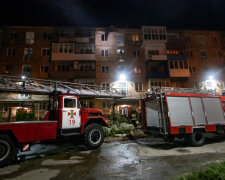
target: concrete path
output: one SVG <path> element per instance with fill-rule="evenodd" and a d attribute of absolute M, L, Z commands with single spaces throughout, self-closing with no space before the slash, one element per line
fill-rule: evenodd
<path fill-rule="evenodd" d="M 28 179 L 40 179 L 44 180 L 53 179 L 94 179 L 98 180 L 105 179 L 158 179 L 173 179 L 181 174 L 204 167 L 209 163 L 225 161 L 225 138 L 217 137 L 207 139 L 205 147 L 186 147 L 185 144 L 180 141 L 173 143 L 164 142 L 162 139 L 152 138 L 148 138 L 150 137 L 137 140 L 117 141 L 104 143 L 99 149 L 91 150 L 86 150 L 82 145 L 78 145 L 70 142 L 64 142 L 45 144 L 34 145 L 31 151 L 26 153 L 21 153 L 20 156 L 25 156 L 25 159 L 16 164 L 6 167 L 0 169 L 0 179 L 13 179 L 17 180 Z"/>

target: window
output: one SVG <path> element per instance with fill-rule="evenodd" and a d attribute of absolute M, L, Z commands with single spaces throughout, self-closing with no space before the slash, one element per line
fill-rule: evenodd
<path fill-rule="evenodd" d="M 32 59 L 33 49 L 31 48 L 25 48 L 24 51 L 24 61 L 28 61 Z"/>
<path fill-rule="evenodd" d="M 109 90 L 110 85 L 108 84 L 110 83 L 101 83 L 102 90 Z"/>
<path fill-rule="evenodd" d="M 14 32 L 10 32 L 9 35 L 9 39 L 17 39 L 18 35 L 18 33 Z"/>
<path fill-rule="evenodd" d="M 186 61 L 184 61 L 184 69 L 188 69 L 188 62 Z"/>
<path fill-rule="evenodd" d="M 29 77 L 31 73 L 31 65 L 23 65 L 22 68 L 22 73 L 27 76 Z"/>
<path fill-rule="evenodd" d="M 191 38 L 189 37 L 191 36 L 185 36 L 185 43 L 189 43 Z"/>
<path fill-rule="evenodd" d="M 203 36 L 198 36 L 198 41 L 201 46 L 205 46 L 206 42 L 205 41 L 205 37 Z"/>
<path fill-rule="evenodd" d="M 217 44 L 217 38 L 216 37 L 212 37 L 212 43 Z"/>
<path fill-rule="evenodd" d="M 107 66 L 102 66 L 102 73 L 109 73 L 109 67 Z"/>
<path fill-rule="evenodd" d="M 124 56 L 125 52 L 124 49 L 117 49 L 117 56 Z"/>
<path fill-rule="evenodd" d="M 193 53 L 192 50 L 187 50 L 186 49 L 185 54 L 187 58 L 192 58 L 193 57 Z"/>
<path fill-rule="evenodd" d="M 131 35 L 131 39 L 133 43 L 138 43 L 139 41 L 139 35 Z"/>
<path fill-rule="evenodd" d="M 166 40 L 166 28 L 163 27 L 163 28 L 144 27 L 143 29 L 144 37 L 145 40 Z"/>
<path fill-rule="evenodd" d="M 64 108 L 76 108 L 76 99 L 74 99 L 64 98 Z"/>
<path fill-rule="evenodd" d="M 43 39 L 47 40 L 51 40 L 52 38 L 52 34 L 47 32 L 45 33 L 43 33 Z"/>
<path fill-rule="evenodd" d="M 108 39 L 108 33 L 105 33 L 101 35 L 101 40 L 103 41 L 107 41 Z"/>
<path fill-rule="evenodd" d="M 167 54 L 175 55 L 182 54 L 182 50 L 167 50 Z"/>
<path fill-rule="evenodd" d="M 184 69 L 184 66 L 183 61 L 179 61 L 179 63 L 180 69 Z"/>
<path fill-rule="evenodd" d="M 117 34 L 116 36 L 117 42 L 117 46 L 124 46 L 124 35 L 122 34 Z"/>
<path fill-rule="evenodd" d="M 135 83 L 135 90 L 138 91 L 143 91 L 143 84 L 141 83 Z"/>
<path fill-rule="evenodd" d="M 196 71 L 194 66 L 190 66 L 190 68 L 189 69 L 191 74 L 195 72 Z"/>
<path fill-rule="evenodd" d="M 70 71 L 70 69 L 74 66 L 71 64 L 58 64 L 57 69 L 57 71 L 61 71 L 62 72 L 66 71 Z"/>
<path fill-rule="evenodd" d="M 159 51 L 157 50 L 148 50 L 148 55 L 150 56 L 155 55 L 159 55 Z"/>
<path fill-rule="evenodd" d="M 222 58 L 223 56 L 223 51 L 222 50 L 218 50 L 217 52 L 216 50 L 216 54 L 217 58 Z"/>
<path fill-rule="evenodd" d="M 13 65 L 4 65 L 4 72 L 8 74 L 8 73 L 12 73 L 13 71 Z"/>
<path fill-rule="evenodd" d="M 14 48 L 7 48 L 7 52 L 6 55 L 9 56 L 14 56 L 16 52 L 16 49 Z"/>
<path fill-rule="evenodd" d="M 135 74 L 141 74 L 142 71 L 140 67 L 138 66 L 134 66 L 133 71 Z"/>
<path fill-rule="evenodd" d="M 72 43 L 54 43 L 53 46 L 53 52 L 56 53 L 73 53 L 74 51 L 74 44 Z"/>
<path fill-rule="evenodd" d="M 103 109 L 110 109 L 111 105 L 110 107 L 110 101 L 102 101 L 102 105 Z"/>
<path fill-rule="evenodd" d="M 106 57 L 108 57 L 108 50 L 101 50 L 101 56 Z"/>
<path fill-rule="evenodd" d="M 50 48 L 42 48 L 42 56 L 50 56 Z"/>
<path fill-rule="evenodd" d="M 133 56 L 136 57 L 140 57 L 140 50 L 134 50 L 133 52 Z"/>
<path fill-rule="evenodd" d="M 169 63 L 170 69 L 174 69 L 174 66 L 173 61 L 169 61 Z"/>
<path fill-rule="evenodd" d="M 207 55 L 207 51 L 205 50 L 201 50 L 200 53 L 202 61 L 207 61 L 208 59 Z"/>
<path fill-rule="evenodd" d="M 41 65 L 40 70 L 41 73 L 48 73 L 49 71 L 49 66 L 45 65 Z"/>
<path fill-rule="evenodd" d="M 26 32 L 26 36 L 25 43 L 28 44 L 34 44 L 34 32 Z"/>
<path fill-rule="evenodd" d="M 79 63 L 79 70 L 84 71 L 91 71 L 95 70 L 95 63 Z"/>
<path fill-rule="evenodd" d="M 59 44 L 59 53 L 63 53 L 63 44 Z"/>
<path fill-rule="evenodd" d="M 178 61 L 174 61 L 174 68 L 177 69 L 178 69 Z"/>

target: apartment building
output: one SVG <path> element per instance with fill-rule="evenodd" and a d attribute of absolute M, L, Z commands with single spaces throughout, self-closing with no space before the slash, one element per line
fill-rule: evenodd
<path fill-rule="evenodd" d="M 183 35 L 180 31 L 176 30 L 171 30 L 167 31 L 167 39 L 166 48 L 168 64 L 168 68 L 170 80 L 170 86 L 173 87 L 187 88 L 188 86 L 188 79 L 190 76 L 189 63 L 187 60 L 185 53 L 185 43 Z"/>
<path fill-rule="evenodd" d="M 2 47 L 0 51 L 0 70 L 1 74 L 18 76 L 25 75 L 28 77 L 39 78 L 48 78 L 50 68 L 50 64 L 51 36 L 53 28 L 49 27 L 3 27 L 2 40 Z"/>
<path fill-rule="evenodd" d="M 113 99 L 81 99 L 81 102 L 87 106 L 102 109 L 104 114 L 109 114 L 114 107 L 124 115 L 128 117 L 132 110 L 136 110 L 140 113 L 140 100 L 149 89 L 154 86 L 169 87 L 216 89 L 219 86 L 224 88 L 224 82 L 225 42 L 225 33 L 213 31 L 173 30 L 169 30 L 162 26 L 143 26 L 140 28 L 117 28 L 112 26 L 103 28 L 45 27 L 34 27 L 12 26 L 12 27 L 2 27 L 2 47 L 0 50 L 0 74 L 19 76 L 25 75 L 27 77 L 67 81 L 78 83 L 93 85 L 97 85 L 101 88 L 106 90 L 112 88 L 124 94 L 125 98 L 117 100 Z"/>
<path fill-rule="evenodd" d="M 222 36 L 223 32 L 207 31 L 195 31 L 187 30 L 182 32 L 185 40 L 185 51 L 186 57 L 189 63 L 190 75 L 188 82 L 188 87 L 196 88 L 211 89 L 215 89 L 221 86 L 223 90 L 224 84 L 224 64 L 225 66 L 224 42 Z"/>

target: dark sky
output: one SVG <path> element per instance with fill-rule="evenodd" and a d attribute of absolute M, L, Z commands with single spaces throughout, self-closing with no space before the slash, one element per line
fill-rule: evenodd
<path fill-rule="evenodd" d="M 0 7 L 0 25 L 31 25 L 54 26 L 97 26 L 95 27 L 113 25 L 117 27 L 139 27 L 142 25 L 165 25 L 169 28 L 192 29 L 204 29 L 225 30 L 225 0 L 1 0 Z"/>

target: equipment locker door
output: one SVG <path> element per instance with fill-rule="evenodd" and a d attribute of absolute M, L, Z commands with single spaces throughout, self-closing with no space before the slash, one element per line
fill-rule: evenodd
<path fill-rule="evenodd" d="M 63 97 L 63 105 L 62 122 L 62 129 L 63 129 L 79 128 L 80 126 L 81 121 L 80 114 L 80 110 L 81 109 L 77 108 L 77 99 L 73 97 L 65 96 L 67 97 Z"/>

